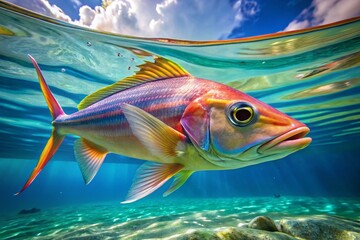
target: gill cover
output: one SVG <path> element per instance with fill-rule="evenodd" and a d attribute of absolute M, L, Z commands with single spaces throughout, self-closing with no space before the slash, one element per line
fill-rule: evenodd
<path fill-rule="evenodd" d="M 205 151 L 208 151 L 210 143 L 210 134 L 209 123 L 210 125 L 209 116 L 209 111 L 198 99 L 187 106 L 180 121 L 182 126 L 191 140 L 193 144 Z"/>

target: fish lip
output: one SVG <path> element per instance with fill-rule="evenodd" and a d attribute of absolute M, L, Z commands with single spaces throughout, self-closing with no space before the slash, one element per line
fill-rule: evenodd
<path fill-rule="evenodd" d="M 289 149 L 295 151 L 303 148 L 307 146 L 311 143 L 312 139 L 309 137 L 305 137 L 310 131 L 311 130 L 307 127 L 303 126 L 302 127 L 298 127 L 278 136 L 267 142 L 261 145 L 258 149 L 258 153 L 263 154 L 268 151 L 272 150 L 272 152 L 277 150 L 279 151 Z"/>

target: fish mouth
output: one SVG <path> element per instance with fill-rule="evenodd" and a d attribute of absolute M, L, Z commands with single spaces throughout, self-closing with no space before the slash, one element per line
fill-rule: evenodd
<path fill-rule="evenodd" d="M 262 145 L 258 148 L 258 153 L 263 154 L 289 153 L 294 152 L 303 148 L 304 148 L 310 144 L 312 140 L 310 137 L 305 137 L 310 131 L 311 130 L 307 127 L 302 126 L 304 127 L 299 127 L 291 130 L 286 133 L 279 136 L 269 141 Z"/>

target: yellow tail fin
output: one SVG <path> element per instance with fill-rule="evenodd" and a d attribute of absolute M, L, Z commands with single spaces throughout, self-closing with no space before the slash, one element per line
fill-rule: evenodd
<path fill-rule="evenodd" d="M 19 192 L 14 195 L 17 195 L 24 191 L 34 180 L 40 172 L 52 157 L 54 155 L 58 148 L 61 144 L 65 136 L 60 135 L 55 131 L 57 130 L 53 129 L 52 134 L 47 143 L 43 151 L 37 164 L 27 181 Z"/>
<path fill-rule="evenodd" d="M 52 129 L 52 134 L 43 150 L 39 160 L 36 166 L 25 184 L 21 190 L 14 195 L 17 195 L 24 191 L 34 180 L 40 172 L 52 157 L 55 153 L 61 144 L 65 136 L 58 134 L 55 128 Z M 47 84 L 35 59 L 30 55 L 28 55 L 34 66 L 36 70 L 41 89 L 46 101 L 53 119 L 54 120 L 60 116 L 65 114 L 61 107 L 51 92 Z"/>
<path fill-rule="evenodd" d="M 48 106 L 51 114 L 53 118 L 53 120 L 56 119 L 59 115 L 63 115 L 65 114 L 63 110 L 51 92 L 42 74 L 39 66 L 35 59 L 30 55 L 28 55 L 34 66 L 36 70 L 41 89 Z"/>

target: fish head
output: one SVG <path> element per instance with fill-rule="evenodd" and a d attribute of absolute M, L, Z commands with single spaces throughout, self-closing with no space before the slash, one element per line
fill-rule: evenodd
<path fill-rule="evenodd" d="M 202 157 L 214 164 L 220 167 L 227 168 L 237 168 L 282 158 L 307 146 L 311 143 L 311 138 L 305 136 L 309 133 L 309 129 L 305 124 L 246 94 L 235 90 L 228 91 L 215 91 L 198 99 L 186 110 L 182 119 L 181 123 L 193 143 Z"/>

